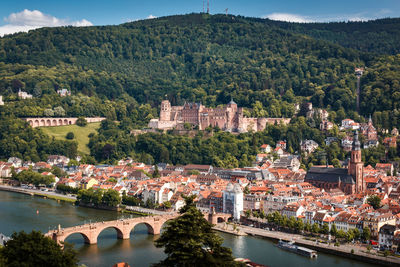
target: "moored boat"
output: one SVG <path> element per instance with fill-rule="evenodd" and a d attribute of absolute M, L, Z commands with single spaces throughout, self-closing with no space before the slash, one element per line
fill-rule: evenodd
<path fill-rule="evenodd" d="M 295 245 L 296 244 L 292 241 L 287 241 L 279 240 L 277 247 L 286 250 L 296 253 L 300 255 L 306 256 L 312 258 L 316 258 L 317 256 L 317 252 L 314 250 L 299 246 Z"/>

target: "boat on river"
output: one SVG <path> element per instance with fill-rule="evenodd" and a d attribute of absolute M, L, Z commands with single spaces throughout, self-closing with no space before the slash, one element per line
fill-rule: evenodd
<path fill-rule="evenodd" d="M 279 240 L 277 247 L 288 251 L 293 252 L 300 255 L 306 256 L 310 258 L 317 258 L 317 252 L 314 250 L 299 246 L 295 245 L 294 241 L 287 241 Z"/>

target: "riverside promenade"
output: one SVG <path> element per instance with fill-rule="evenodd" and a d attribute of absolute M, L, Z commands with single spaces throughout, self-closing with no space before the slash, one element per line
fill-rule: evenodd
<path fill-rule="evenodd" d="M 72 202 L 76 201 L 76 197 L 74 196 L 70 196 L 50 191 L 44 191 L 33 189 L 29 189 L 18 187 L 2 185 L 0 185 L 0 190 L 14 192 L 30 195 L 34 195 L 62 200 Z"/>
<path fill-rule="evenodd" d="M 293 241 L 297 244 L 306 247 L 311 248 L 317 251 L 353 259 L 366 262 L 387 266 L 400 266 L 400 258 L 398 258 L 391 256 L 386 257 L 375 254 L 375 251 L 372 250 L 368 253 L 366 248 L 360 246 L 349 244 L 341 245 L 337 248 L 333 243 L 329 244 L 308 240 L 306 240 L 304 236 L 296 234 L 285 233 L 276 231 L 272 231 L 241 225 L 239 230 L 249 235 L 261 237 L 276 240 L 281 240 Z M 351 253 L 353 249 L 354 253 Z"/>

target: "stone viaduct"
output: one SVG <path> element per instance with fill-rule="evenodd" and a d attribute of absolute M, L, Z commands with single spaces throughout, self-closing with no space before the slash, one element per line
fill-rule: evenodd
<path fill-rule="evenodd" d="M 46 117 L 42 117 L 40 118 L 27 118 L 23 119 L 25 120 L 29 123 L 31 127 L 35 128 L 36 127 L 41 127 L 58 126 L 71 125 L 75 124 L 78 118 L 66 118 Z M 88 117 L 84 119 L 86 119 L 88 123 L 99 122 L 106 119 L 103 117 Z"/>
<path fill-rule="evenodd" d="M 139 224 L 145 224 L 150 234 L 156 235 L 160 234 L 163 226 L 166 222 L 179 216 L 181 214 L 176 213 L 172 214 L 155 216 L 140 217 L 128 219 L 122 219 L 111 221 L 106 221 L 87 224 L 71 227 L 63 228 L 59 225 L 58 229 L 50 231 L 45 235 L 51 238 L 58 243 L 61 244 L 71 235 L 77 233 L 83 236 L 85 243 L 90 244 L 96 244 L 98 237 L 102 231 L 108 228 L 113 228 L 116 230 L 118 239 L 129 239 L 131 231 Z M 203 215 L 210 223 L 215 224 L 219 222 L 227 221 L 231 216 L 230 214 L 218 213 L 207 213 Z"/>

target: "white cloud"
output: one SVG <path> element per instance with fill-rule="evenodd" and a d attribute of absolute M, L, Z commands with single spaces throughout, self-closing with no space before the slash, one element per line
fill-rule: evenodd
<path fill-rule="evenodd" d="M 78 21 L 71 21 L 67 19 L 60 19 L 50 15 L 45 14 L 38 10 L 30 10 L 26 9 L 22 11 L 17 13 L 12 13 L 7 17 L 3 19 L 7 24 L 0 27 L 0 36 L 17 32 L 26 32 L 30 30 L 35 29 L 42 27 L 49 27 L 66 26 L 68 25 L 80 27 L 81 26 L 92 26 L 93 24 L 89 21 L 85 19 Z"/>
<path fill-rule="evenodd" d="M 265 16 L 262 18 L 267 18 L 273 20 L 283 21 L 292 22 L 299 22 L 303 23 L 310 22 L 314 22 L 308 18 L 308 17 L 295 14 L 285 13 L 272 13 L 270 14 Z"/>
<path fill-rule="evenodd" d="M 154 19 L 158 17 L 152 15 L 151 13 L 146 19 Z"/>
<path fill-rule="evenodd" d="M 292 22 L 308 23 L 313 22 L 324 22 L 347 21 L 366 21 L 383 17 L 388 15 L 392 13 L 389 9 L 382 9 L 374 12 L 362 12 L 350 14 L 332 14 L 320 15 L 306 16 L 297 14 L 285 13 L 280 13 L 278 12 L 269 14 L 262 17 L 263 18 L 267 18 L 272 20 Z"/>

